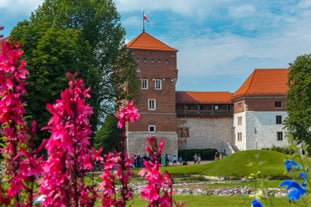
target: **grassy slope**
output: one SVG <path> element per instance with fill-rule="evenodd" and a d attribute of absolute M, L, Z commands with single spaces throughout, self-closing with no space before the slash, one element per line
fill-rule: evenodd
<path fill-rule="evenodd" d="M 230 177 L 236 177 L 238 178 L 248 176 L 252 173 L 256 173 L 260 170 L 264 176 L 269 176 L 275 178 L 280 177 L 284 177 L 285 173 L 285 169 L 282 163 L 286 160 L 286 155 L 274 151 L 264 150 L 248 150 L 232 154 L 221 159 L 208 164 L 202 165 L 203 164 L 197 165 L 177 166 L 163 167 L 162 169 L 176 175 L 180 175 L 193 174 L 213 176 Z"/>
<path fill-rule="evenodd" d="M 240 177 L 238 178 L 245 177 L 260 170 L 263 175 L 274 177 L 281 177 L 285 175 L 285 170 L 283 163 L 287 158 L 287 156 L 278 152 L 261 150 L 255 151 L 254 149 L 249 151 L 242 151 L 228 156 L 220 160 L 212 162 L 208 164 L 163 167 L 162 170 L 166 170 L 171 173 L 177 175 L 187 175 L 191 174 L 215 176 Z M 187 207 L 207 206 L 220 207 L 233 207 L 250 206 L 250 202 L 254 199 L 246 196 L 207 196 L 185 195 L 175 195 L 174 198 L 179 202 L 185 201 Z M 286 197 L 280 198 L 273 198 L 273 206 L 281 206 L 288 207 L 292 206 Z M 146 201 L 138 198 L 138 195 L 135 195 L 133 200 L 126 206 L 133 206 L 137 207 L 146 206 Z M 266 206 L 270 206 L 269 202 L 266 200 L 260 200 Z M 279 186 L 279 181 L 275 181 L 274 187 Z M 299 200 L 300 206 L 304 206 Z M 138 171 L 137 169 L 133 171 Z"/>

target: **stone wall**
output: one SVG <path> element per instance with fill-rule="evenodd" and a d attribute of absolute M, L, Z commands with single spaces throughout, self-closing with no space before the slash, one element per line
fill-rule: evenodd
<path fill-rule="evenodd" d="M 231 117 L 215 118 L 190 117 L 186 118 L 182 118 L 178 117 L 177 120 L 177 128 L 189 128 L 189 137 L 179 137 L 178 139 L 179 149 L 199 149 L 214 148 L 218 150 L 219 152 L 223 152 L 227 145 L 224 143 L 229 143 L 232 145 L 234 144 L 233 123 L 232 124 L 233 119 Z"/>
<path fill-rule="evenodd" d="M 155 136 L 159 142 L 160 140 L 164 140 L 165 144 L 162 153 L 164 154 L 168 154 L 172 157 L 173 155 L 177 155 L 178 151 L 178 140 L 177 133 L 175 132 L 164 132 L 150 133 L 142 131 L 140 132 L 128 132 L 127 137 L 127 149 L 130 156 L 134 154 L 144 156 L 142 155 L 147 154 L 147 153 L 145 149 L 146 144 L 147 146 L 146 139 L 152 136 Z"/>

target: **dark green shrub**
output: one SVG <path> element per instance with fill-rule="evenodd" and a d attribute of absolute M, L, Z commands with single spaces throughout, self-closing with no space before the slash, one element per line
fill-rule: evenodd
<path fill-rule="evenodd" d="M 295 153 L 295 150 L 291 148 L 287 147 L 282 147 L 274 146 L 274 145 L 270 148 L 264 148 L 261 150 L 270 150 L 278 152 L 285 154 L 287 154 L 291 155 Z"/>
<path fill-rule="evenodd" d="M 193 161 L 193 156 L 196 154 L 200 154 L 201 158 L 201 160 L 214 160 L 214 156 L 217 151 L 218 150 L 214 149 L 209 148 L 207 149 L 192 149 L 178 150 L 178 156 L 180 156 L 184 159 L 182 160 Z"/>

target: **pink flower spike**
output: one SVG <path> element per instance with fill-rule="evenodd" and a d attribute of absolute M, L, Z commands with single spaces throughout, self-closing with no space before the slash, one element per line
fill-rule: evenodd
<path fill-rule="evenodd" d="M 72 74 L 66 73 L 68 80 L 68 88 L 61 92 L 60 99 L 54 104 L 47 104 L 47 109 L 52 115 L 47 126 L 42 129 L 51 131 L 51 136 L 43 145 L 47 151 L 48 155 L 48 159 L 43 164 L 43 169 L 45 173 L 41 180 L 39 180 L 39 192 L 46 196 L 42 206 L 71 206 L 72 203 L 78 203 L 84 206 L 91 206 L 97 194 L 96 190 L 92 187 L 86 185 L 83 179 L 87 172 L 94 170 L 94 163 L 102 160 L 100 154 L 101 150 L 96 151 L 90 147 L 90 141 L 91 127 L 88 118 L 93 113 L 91 107 L 85 102 L 89 95 L 88 93 L 89 89 L 85 89 L 83 81 L 79 79 L 75 79 L 78 73 Z"/>
<path fill-rule="evenodd" d="M 31 140 L 34 136 L 24 120 L 25 108 L 26 103 L 22 101 L 23 97 L 26 93 L 25 87 L 27 84 L 26 80 L 28 73 L 25 60 L 21 58 L 23 51 L 19 49 L 20 43 L 15 43 L 9 39 L 1 41 L 0 66 L 0 92 L 1 96 L 0 103 L 0 121 L 1 127 L 0 132 L 3 137 L 2 145 L 0 150 L 2 155 L 4 152 L 6 155 L 2 162 L 6 166 L 6 170 L 2 173 L 6 175 L 6 188 L 2 185 L 0 186 L 1 190 L 0 203 L 5 204 L 14 204 L 18 203 L 18 206 L 29 206 L 32 201 L 33 189 L 29 189 L 29 185 L 33 185 L 41 171 L 40 158 L 35 156 L 37 151 L 31 148 Z M 17 196 L 20 194 L 24 196 Z"/>
<path fill-rule="evenodd" d="M 118 120 L 118 122 L 117 127 L 121 129 L 125 124 L 127 121 L 134 122 L 138 120 L 140 116 L 137 109 L 134 106 L 134 101 L 130 101 L 130 103 L 129 103 L 126 101 L 124 101 L 122 106 L 119 107 L 119 113 L 117 114 L 115 114 L 115 116 Z"/>

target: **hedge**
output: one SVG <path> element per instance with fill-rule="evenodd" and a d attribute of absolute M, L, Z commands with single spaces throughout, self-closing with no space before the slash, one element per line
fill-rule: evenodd
<path fill-rule="evenodd" d="M 178 150 L 178 156 L 183 158 L 183 160 L 192 161 L 193 161 L 193 156 L 196 154 L 200 154 L 201 158 L 201 160 L 214 160 L 215 153 L 218 151 L 215 149 L 209 148 L 207 149 L 192 149 Z"/>

